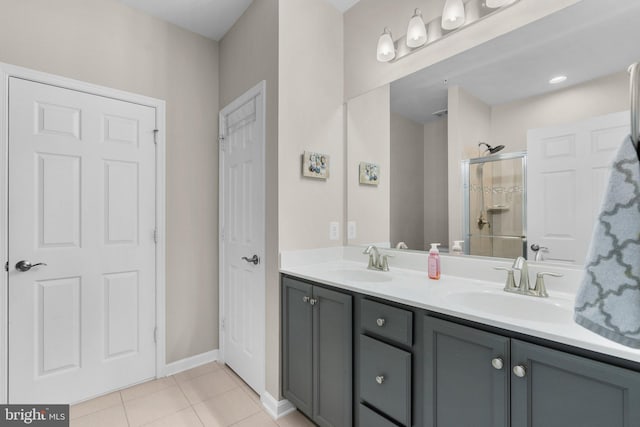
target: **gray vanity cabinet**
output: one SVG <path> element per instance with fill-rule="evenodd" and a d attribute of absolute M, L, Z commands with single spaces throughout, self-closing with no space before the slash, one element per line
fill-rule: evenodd
<path fill-rule="evenodd" d="M 566 427 L 570 426 L 589 427 L 640 427 L 640 373 L 513 339 L 511 344 L 512 354 L 512 367 L 522 367 L 517 376 L 512 369 L 511 374 L 512 378 L 511 387 L 512 427 Z"/>
<path fill-rule="evenodd" d="M 458 427 L 463 426 L 486 427 L 509 427 L 509 338 L 426 316 L 423 330 L 425 350 L 424 355 L 424 427 Z"/>
<path fill-rule="evenodd" d="M 282 280 L 283 395 L 317 424 L 322 427 L 348 427 L 352 425 L 352 296 L 284 276 Z"/>

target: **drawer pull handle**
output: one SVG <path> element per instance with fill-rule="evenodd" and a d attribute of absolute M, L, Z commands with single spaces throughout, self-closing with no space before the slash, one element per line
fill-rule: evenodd
<path fill-rule="evenodd" d="M 501 370 L 503 367 L 503 362 L 502 358 L 498 357 L 497 358 L 493 358 L 491 362 L 492 366 L 497 370 Z"/>
<path fill-rule="evenodd" d="M 310 301 L 310 297 L 308 296 L 304 296 L 302 299 L 303 303 L 309 303 Z"/>
<path fill-rule="evenodd" d="M 376 321 L 377 326 L 379 327 L 383 327 L 385 325 L 386 321 L 384 318 L 378 318 Z"/>
<path fill-rule="evenodd" d="M 311 299 L 310 299 L 309 303 L 313 306 L 314 306 L 319 302 L 318 299 L 313 298 Z"/>
<path fill-rule="evenodd" d="M 513 367 L 513 372 L 516 376 L 520 378 L 524 378 L 526 375 L 526 367 L 522 365 L 517 365 Z"/>
<path fill-rule="evenodd" d="M 376 376 L 376 378 L 375 379 L 378 384 L 383 384 L 384 380 L 385 382 L 385 377 L 383 376 Z"/>

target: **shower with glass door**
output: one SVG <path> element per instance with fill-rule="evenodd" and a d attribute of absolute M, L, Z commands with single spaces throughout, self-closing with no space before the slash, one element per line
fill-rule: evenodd
<path fill-rule="evenodd" d="M 488 155 L 463 161 L 464 193 L 465 253 L 472 255 L 508 258 L 526 256 L 526 152 L 494 154 L 504 148 L 503 146 L 493 147 L 481 142 L 486 146 Z"/>

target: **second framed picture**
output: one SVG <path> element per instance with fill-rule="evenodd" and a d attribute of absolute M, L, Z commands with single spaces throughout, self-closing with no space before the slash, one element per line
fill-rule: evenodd
<path fill-rule="evenodd" d="M 365 162 L 360 162 L 359 167 L 359 183 L 367 185 L 378 185 L 380 177 L 379 170 L 379 165 L 377 164 Z"/>

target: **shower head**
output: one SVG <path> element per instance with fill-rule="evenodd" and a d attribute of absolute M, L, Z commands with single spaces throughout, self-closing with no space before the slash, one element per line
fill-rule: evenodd
<path fill-rule="evenodd" d="M 506 147 L 503 145 L 499 145 L 495 147 L 493 147 L 486 143 L 482 142 L 481 141 L 478 145 L 479 148 L 481 145 L 485 145 L 487 147 L 486 150 L 487 151 L 491 154 L 494 154 L 504 149 Z"/>

